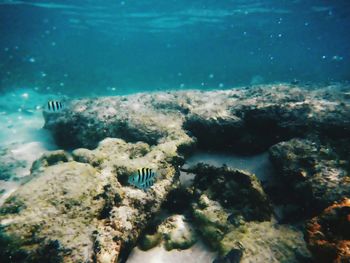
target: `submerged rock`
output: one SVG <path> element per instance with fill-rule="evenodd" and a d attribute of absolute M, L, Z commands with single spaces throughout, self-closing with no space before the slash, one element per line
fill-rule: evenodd
<path fill-rule="evenodd" d="M 165 147 L 161 145 L 152 148 L 144 143 L 127 143 L 119 139 L 104 139 L 94 151 L 80 149 L 73 152 L 73 158 L 77 161 L 72 161 L 62 152 L 55 152 L 44 156 L 38 161 L 33 170 L 36 176 L 28 183 L 20 187 L 4 205 L 0 211 L 1 237 L 2 244 L 8 244 L 0 247 L 0 254 L 5 262 L 10 262 L 16 256 L 20 262 L 40 261 L 45 262 L 47 254 L 42 251 L 52 251 L 52 258 L 66 262 L 90 262 L 94 259 L 98 262 L 113 262 L 126 256 L 128 252 L 135 244 L 137 239 L 151 217 L 158 212 L 169 191 L 177 185 L 173 183 L 176 172 L 171 164 L 172 160 L 177 158 L 176 147 Z M 145 166 L 155 167 L 157 171 L 157 178 L 155 184 L 146 192 L 127 185 L 127 178 L 139 168 Z"/>
<path fill-rule="evenodd" d="M 307 234 L 306 236 L 309 247 L 317 262 L 350 262 L 350 199 L 345 199 L 339 203 L 334 204 L 324 210 L 321 214 L 310 221 L 307 226 Z"/>
<path fill-rule="evenodd" d="M 91 235 L 96 226 L 96 219 L 104 204 L 103 200 L 99 200 L 95 198 L 103 189 L 103 181 L 99 179 L 98 172 L 89 165 L 73 162 L 69 162 L 48 167 L 35 178 L 17 190 L 4 204 L 0 210 L 0 222 L 1 226 L 0 243 L 0 256 L 3 262 L 13 262 L 13 258 L 18 262 L 44 262 L 48 260 L 52 262 L 73 262 L 90 260 L 91 241 Z"/>
<path fill-rule="evenodd" d="M 208 244 L 214 249 L 218 249 L 220 241 L 221 241 L 228 230 L 229 225 L 227 221 L 229 215 L 223 208 L 220 203 L 209 199 L 206 195 L 201 195 L 197 203 L 193 203 L 193 213 L 194 220 L 199 231 Z"/>
<path fill-rule="evenodd" d="M 221 254 L 226 255 L 232 251 L 232 249 L 242 251 L 243 256 L 240 262 L 244 263 L 253 262 L 309 262 L 311 258 L 310 252 L 308 250 L 304 241 L 302 232 L 301 231 L 289 226 L 277 225 L 271 222 L 249 222 L 242 225 L 237 228 L 233 228 L 228 232 L 220 243 L 220 250 Z"/>
<path fill-rule="evenodd" d="M 230 169 L 226 167 L 216 168 L 204 165 L 200 165 L 195 168 L 189 169 L 196 174 L 195 185 L 202 193 L 198 199 L 193 205 L 193 216 L 199 231 L 206 241 L 214 248 L 219 251 L 221 257 L 217 258 L 215 262 L 299 262 L 302 260 L 310 259 L 310 255 L 306 247 L 303 237 L 302 231 L 290 226 L 279 225 L 270 221 L 272 212 L 270 203 L 259 182 L 255 176 L 242 171 Z"/>
<path fill-rule="evenodd" d="M 166 250 L 179 249 L 183 250 L 191 247 L 197 240 L 197 236 L 194 228 L 187 222 L 186 218 L 182 215 L 174 215 L 167 218 L 157 227 L 157 231 L 153 234 L 147 234 L 143 237 L 141 241 L 140 246 L 143 250 L 148 250 L 154 247 L 163 242 L 164 246 Z"/>
<path fill-rule="evenodd" d="M 236 216 L 243 216 L 246 221 L 250 221 L 254 220 L 261 221 L 270 220 L 272 213 L 272 208 L 269 200 L 256 176 L 245 171 L 232 169 L 225 166 L 219 168 L 203 164 L 198 164 L 196 167 L 188 169 L 196 175 L 194 182 L 194 187 L 207 195 L 210 199 L 215 200 L 231 214 L 233 213 Z"/>
<path fill-rule="evenodd" d="M 249 153 L 260 152 L 281 141 L 311 134 L 319 134 L 333 138 L 350 138 L 350 110 L 349 101 L 345 99 L 341 92 L 333 90 L 331 94 L 327 88 L 315 90 L 298 88 L 293 85 L 282 85 L 274 85 L 258 86 L 244 89 L 222 90 L 206 92 L 198 91 L 187 91 L 147 94 L 137 94 L 132 96 L 100 98 L 79 100 L 71 102 L 65 111 L 59 114 L 45 113 L 45 127 L 51 130 L 59 145 L 67 147 L 74 146 L 92 148 L 96 146 L 99 141 L 107 137 L 118 137 L 130 142 L 143 141 L 152 145 L 167 141 L 176 141 L 186 137 L 188 132 L 198 139 L 198 145 L 212 150 L 218 149 Z"/>
<path fill-rule="evenodd" d="M 319 211 L 345 196 L 350 196 L 350 175 L 347 169 L 350 161 L 341 158 L 331 146 L 323 145 L 319 142 L 305 139 L 292 139 L 292 140 L 274 145 L 270 150 L 270 156 L 281 177 L 283 182 L 288 185 L 289 191 L 284 194 L 290 194 L 296 203 L 308 210 L 308 214 Z"/>

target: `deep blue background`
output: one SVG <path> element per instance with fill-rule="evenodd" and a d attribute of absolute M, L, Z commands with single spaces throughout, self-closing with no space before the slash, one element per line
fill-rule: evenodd
<path fill-rule="evenodd" d="M 319 83 L 350 80 L 350 1 L 344 0 L 331 1 L 311 0 L 300 1 L 284 0 L 253 1 L 233 0 L 190 1 L 184 0 L 165 0 L 83 1 L 79 0 L 46 2 L 42 1 L 2 1 L 0 7 L 0 91 L 22 87 L 35 88 L 40 91 L 59 91 L 63 93 L 82 95 L 107 94 L 123 94 L 146 90 L 157 90 L 187 88 L 226 88 L 257 83 L 289 82 L 296 78 L 302 82 Z"/>

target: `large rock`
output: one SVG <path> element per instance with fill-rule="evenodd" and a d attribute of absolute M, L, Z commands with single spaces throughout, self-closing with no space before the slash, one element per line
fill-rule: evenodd
<path fill-rule="evenodd" d="M 316 260 L 316 262 L 324 263 L 329 262 L 350 262 L 350 199 L 345 199 L 338 203 L 334 204 L 326 209 L 318 216 L 309 221 L 307 228 L 307 233 L 306 237 L 308 242 L 308 245 Z"/>
<path fill-rule="evenodd" d="M 259 182 L 255 176 L 243 171 L 228 169 L 227 167 L 217 168 L 205 165 L 200 165 L 196 167 L 189 169 L 196 174 L 194 185 L 197 188 L 194 190 L 195 194 L 200 194 L 199 198 L 193 203 L 192 212 L 197 227 L 199 231 L 210 246 L 219 251 L 220 257 L 214 262 L 298 262 L 310 260 L 310 254 L 303 239 L 303 234 L 301 230 L 290 226 L 284 226 L 271 221 L 272 213 L 271 205 Z"/>
<path fill-rule="evenodd" d="M 290 263 L 311 262 L 311 255 L 307 248 L 304 240 L 302 231 L 286 225 L 278 225 L 271 222 L 248 222 L 228 232 L 220 243 L 220 254 L 227 255 L 233 250 L 243 251 L 242 256 L 241 263 L 258 262 L 288 262 Z"/>
<path fill-rule="evenodd" d="M 89 165 L 75 162 L 68 162 L 48 167 L 37 177 L 17 190 L 5 203 L 0 209 L 1 236 L 0 241 L 1 245 L 0 256 L 3 262 L 58 262 L 62 261 L 69 262 L 88 262 L 91 258 L 91 236 L 96 226 L 98 216 L 104 205 L 104 200 L 95 198 L 103 192 L 103 186 L 107 181 L 100 180 L 98 172 Z"/>
<path fill-rule="evenodd" d="M 177 140 L 186 137 L 186 130 L 197 138 L 200 146 L 211 149 L 222 149 L 248 153 L 266 150 L 274 144 L 298 136 L 306 136 L 310 134 L 318 134 L 332 138 L 348 138 L 350 134 L 350 108 L 344 92 L 335 88 L 329 93 L 329 89 L 309 90 L 287 85 L 270 85 L 244 89 L 224 90 L 206 92 L 196 91 L 188 91 L 146 94 L 138 94 L 130 96 L 88 99 L 72 101 L 62 113 L 44 113 L 46 122 L 45 127 L 53 132 L 58 144 L 66 147 L 79 146 L 94 148 L 100 140 L 106 137 L 118 137 L 130 142 L 141 141 L 154 145 L 160 142 Z"/>
<path fill-rule="evenodd" d="M 350 196 L 350 186 L 349 161 L 343 158 L 329 145 L 324 145 L 318 141 L 314 141 L 305 139 L 292 139 L 292 140 L 274 145 L 270 150 L 270 156 L 275 166 L 285 185 L 288 185 L 289 191 L 284 195 L 291 195 L 292 199 L 299 205 L 311 213 L 319 211 L 346 196 Z"/>
<path fill-rule="evenodd" d="M 221 167 L 215 167 L 204 164 L 199 164 L 188 170 L 197 175 L 194 180 L 194 187 L 202 193 L 206 194 L 210 199 L 218 201 L 222 207 L 235 216 L 242 216 L 247 221 L 255 220 L 260 221 L 270 220 L 272 213 L 272 208 L 269 200 L 256 176 L 245 171 L 232 169 L 225 166 Z"/>
<path fill-rule="evenodd" d="M 20 262 L 90 262 L 94 260 L 98 262 L 113 262 L 126 256 L 151 218 L 158 212 L 169 191 L 177 185 L 173 183 L 176 172 L 171 163 L 178 158 L 175 144 L 170 147 L 167 143 L 152 147 L 145 143 L 127 143 L 119 139 L 104 139 L 95 150 L 79 149 L 73 151 L 72 158 L 60 151 L 45 155 L 33 165 L 32 171 L 34 179 L 20 187 L 1 209 L 0 219 L 1 227 L 1 244 L 0 251 L 1 259 L 5 262 L 12 262 L 13 258 Z M 127 178 L 141 167 L 153 167 L 157 173 L 157 181 L 147 192 L 128 185 Z"/>

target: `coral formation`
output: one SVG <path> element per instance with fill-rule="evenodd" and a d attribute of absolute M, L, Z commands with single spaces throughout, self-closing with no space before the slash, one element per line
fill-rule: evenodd
<path fill-rule="evenodd" d="M 270 85 L 251 88 L 204 92 L 200 91 L 186 91 L 76 100 L 66 104 L 66 108 L 57 114 L 44 111 L 45 128 L 51 131 L 60 146 L 74 151 L 70 154 L 62 150 L 48 153 L 33 163 L 31 171 L 31 180 L 22 186 L 5 202 L 0 211 L 0 259 L 5 262 L 16 260 L 20 262 L 113 262 L 125 260 L 154 216 L 160 212 L 163 205 L 173 208 L 172 212 L 183 212 L 180 205 L 189 208 L 199 232 L 209 244 L 220 252 L 218 263 L 226 260 L 246 262 L 298 262 L 309 259 L 310 255 L 305 246 L 300 229 L 290 225 L 283 226 L 271 220 L 273 213 L 271 199 L 276 200 L 254 175 L 247 172 L 225 167 L 218 168 L 202 165 L 189 169 L 195 176 L 193 185 L 179 191 L 179 174 L 178 167 L 195 148 L 219 149 L 239 153 L 255 153 L 270 149 L 270 157 L 277 170 L 277 176 L 281 181 L 276 190 L 300 206 L 315 213 L 345 196 L 349 196 L 350 108 L 348 100 L 342 91 L 331 92 L 327 89 L 306 90 L 288 85 Z M 163 239 L 168 249 L 189 247 L 195 242 L 196 236 L 180 214 L 169 218 L 159 226 L 155 233 L 146 234 L 145 249 L 156 245 Z M 348 211 L 345 205 L 339 214 L 337 208 L 331 209 L 315 221 L 322 229 L 327 240 L 333 244 L 341 239 L 338 229 L 323 230 L 328 223 L 339 222 L 346 227 L 342 213 Z M 147 192 L 128 185 L 128 177 L 141 167 L 148 167 L 156 170 L 158 175 L 155 183 Z M 309 234 L 309 248 L 315 252 L 320 245 L 316 235 Z M 175 203 L 170 200 L 178 195 L 188 199 L 188 203 Z"/>
<path fill-rule="evenodd" d="M 308 245 L 317 262 L 350 262 L 350 199 L 346 198 L 339 203 L 336 203 L 325 209 L 321 214 L 310 221 L 307 226 L 307 236 Z"/>

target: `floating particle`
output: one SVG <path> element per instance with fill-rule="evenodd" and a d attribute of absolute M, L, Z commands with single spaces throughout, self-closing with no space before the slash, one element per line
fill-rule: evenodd
<path fill-rule="evenodd" d="M 206 84 L 203 82 L 202 81 L 201 86 L 204 86 Z"/>
<path fill-rule="evenodd" d="M 184 82 L 183 84 L 182 82 L 180 85 L 180 88 L 184 88 L 185 86 Z"/>
<path fill-rule="evenodd" d="M 333 61 L 342 61 L 343 59 L 343 57 L 342 56 L 334 55 L 332 58 Z"/>
<path fill-rule="evenodd" d="M 65 85 L 62 81 L 59 85 L 62 87 Z"/>
<path fill-rule="evenodd" d="M 67 77 L 68 77 L 68 74 L 66 73 L 62 76 Z"/>
<path fill-rule="evenodd" d="M 31 63 L 35 63 L 36 62 L 35 58 L 31 57 L 31 59 L 30 57 L 28 61 Z"/>
<path fill-rule="evenodd" d="M 278 34 L 278 37 L 281 38 L 282 36 L 282 34 Z"/>
<path fill-rule="evenodd" d="M 48 76 L 47 75 L 45 72 L 41 72 L 41 76 L 44 77 Z"/>
<path fill-rule="evenodd" d="M 183 73 L 179 72 L 178 71 L 177 76 L 181 77 L 179 76 L 182 76 L 182 74 Z"/>
<path fill-rule="evenodd" d="M 324 55 L 323 54 L 322 59 L 326 59 L 326 56 Z"/>
<path fill-rule="evenodd" d="M 56 46 L 56 42 L 52 42 L 51 44 L 52 46 Z"/>
<path fill-rule="evenodd" d="M 307 22 L 305 22 L 304 25 L 307 26 L 310 24 Z"/>
<path fill-rule="evenodd" d="M 24 93 L 21 95 L 24 99 L 28 99 L 29 95 L 28 93 Z"/>
<path fill-rule="evenodd" d="M 221 82 L 219 85 L 220 88 L 223 88 L 224 86 L 223 82 L 222 84 Z"/>
<path fill-rule="evenodd" d="M 4 51 L 7 52 L 9 51 L 9 48 L 5 47 L 7 48 L 4 48 Z"/>
<path fill-rule="evenodd" d="M 212 74 L 209 74 L 209 78 L 212 79 L 214 78 L 214 74 L 210 73 Z"/>

